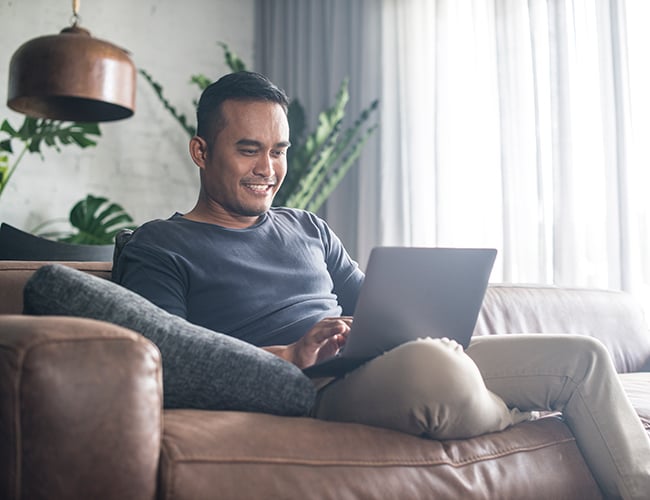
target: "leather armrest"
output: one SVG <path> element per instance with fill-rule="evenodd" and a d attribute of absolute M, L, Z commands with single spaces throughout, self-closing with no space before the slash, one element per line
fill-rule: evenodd
<path fill-rule="evenodd" d="M 14 315 L 0 315 L 0 498 L 85 498 L 154 499 L 162 426 L 162 386 L 160 353 L 151 342 L 131 331 L 111 324 L 87 319 L 60 317 L 34 317 Z"/>

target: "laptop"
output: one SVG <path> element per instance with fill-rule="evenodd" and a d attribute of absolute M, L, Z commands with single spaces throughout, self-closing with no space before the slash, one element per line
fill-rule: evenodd
<path fill-rule="evenodd" d="M 336 355 L 304 369 L 306 375 L 313 378 L 341 376 L 368 361 L 406 342 L 425 337 L 453 339 L 466 348 L 469 344 L 480 310 L 496 255 L 496 249 L 469 248 L 375 247 L 371 252 L 366 271 L 366 276 L 357 301 L 353 322 L 345 345 Z"/>

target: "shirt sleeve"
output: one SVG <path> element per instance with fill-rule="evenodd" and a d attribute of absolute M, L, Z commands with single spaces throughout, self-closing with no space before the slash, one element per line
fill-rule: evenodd
<path fill-rule="evenodd" d="M 187 285 L 182 269 L 174 255 L 166 253 L 155 247 L 131 240 L 124 247 L 116 263 L 113 275 L 114 281 L 151 301 L 151 302 L 172 314 L 185 318 L 187 317 L 186 291 Z"/>
<path fill-rule="evenodd" d="M 326 257 L 328 270 L 334 285 L 333 293 L 337 296 L 337 300 L 342 309 L 342 314 L 346 316 L 353 316 L 357 300 L 365 275 L 359 268 L 357 263 L 348 254 L 340 240 L 327 224 L 323 222 L 324 228 L 325 245 L 327 250 Z"/>

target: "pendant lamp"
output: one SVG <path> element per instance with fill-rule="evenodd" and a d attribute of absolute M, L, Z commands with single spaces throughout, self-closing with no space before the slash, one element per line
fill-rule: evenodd
<path fill-rule="evenodd" d="M 135 105 L 136 70 L 126 50 L 105 41 L 93 38 L 87 30 L 79 27 L 79 0 L 73 0 L 72 26 L 64 29 L 57 35 L 47 35 L 30 40 L 18 48 L 11 58 L 9 72 L 8 99 L 7 104 L 11 109 L 32 117 L 81 122 L 94 122 L 113 121 L 133 116 Z"/>

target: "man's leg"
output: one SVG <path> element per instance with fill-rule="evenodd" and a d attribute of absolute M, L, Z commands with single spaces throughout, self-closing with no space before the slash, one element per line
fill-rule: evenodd
<path fill-rule="evenodd" d="M 314 414 L 317 418 L 362 423 L 440 439 L 465 438 L 503 429 L 514 423 L 530 418 L 528 414 L 522 414 L 517 410 L 509 410 L 501 399 L 488 391 L 475 364 L 456 343 L 438 339 L 424 339 L 405 344 L 373 360 L 320 390 Z"/>
<path fill-rule="evenodd" d="M 466 353 L 475 361 L 489 390 L 499 395 L 509 407 L 528 409 L 562 411 L 564 419 L 570 427 L 587 462 L 608 497 L 645 498 L 650 497 L 650 440 L 623 390 L 610 357 L 602 343 L 589 337 L 569 335 L 548 335 L 535 334 L 479 337 L 474 338 Z"/>

